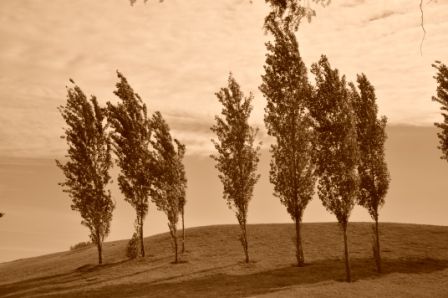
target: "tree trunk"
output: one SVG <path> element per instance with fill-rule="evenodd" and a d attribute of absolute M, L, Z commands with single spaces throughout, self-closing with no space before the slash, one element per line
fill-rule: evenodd
<path fill-rule="evenodd" d="M 139 223 L 139 233 L 140 249 L 140 253 L 141 257 L 145 257 L 145 253 L 143 237 L 143 218 L 140 214 Z"/>
<path fill-rule="evenodd" d="M 379 236 L 379 232 L 378 217 L 375 218 L 375 222 L 376 244 L 376 252 L 375 259 L 377 268 L 377 272 L 380 273 L 382 272 L 381 259 L 380 243 Z"/>
<path fill-rule="evenodd" d="M 184 206 L 182 206 L 181 214 L 182 220 L 182 253 L 185 253 L 185 235 L 184 218 Z"/>
<path fill-rule="evenodd" d="M 241 240 L 243 247 L 245 255 L 245 262 L 248 263 L 249 263 L 250 259 L 249 261 L 248 245 L 247 236 L 246 224 L 244 221 L 243 224 L 241 226 L 242 231 Z"/>
<path fill-rule="evenodd" d="M 301 224 L 300 219 L 296 216 L 295 222 L 296 234 L 296 251 L 297 265 L 298 267 L 302 267 L 305 265 L 304 258 L 302 243 L 301 238 Z"/>
<path fill-rule="evenodd" d="M 175 228 L 174 227 L 173 236 L 175 255 L 175 261 L 174 261 L 177 265 L 178 261 L 178 248 L 177 233 L 177 229 Z"/>
<path fill-rule="evenodd" d="M 98 264 L 101 265 L 102 263 L 102 243 L 100 238 L 98 234 L 97 235 L 97 239 L 96 243 L 97 242 L 98 258 Z"/>
<path fill-rule="evenodd" d="M 348 244 L 347 237 L 347 224 L 342 224 L 344 240 L 344 250 L 345 262 L 346 276 L 346 280 L 347 282 L 351 282 L 351 272 L 349 256 Z"/>
<path fill-rule="evenodd" d="M 169 231 L 171 238 L 172 243 L 172 247 L 174 251 L 174 263 L 177 264 L 179 260 L 178 259 L 178 248 L 177 229 L 176 225 L 171 222 L 168 222 Z"/>

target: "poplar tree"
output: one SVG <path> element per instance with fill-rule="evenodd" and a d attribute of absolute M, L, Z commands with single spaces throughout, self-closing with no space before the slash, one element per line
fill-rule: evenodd
<path fill-rule="evenodd" d="M 359 204 L 367 209 L 370 215 L 375 222 L 374 229 L 374 237 L 373 250 L 377 271 L 381 274 L 381 261 L 379 231 L 378 219 L 379 217 L 379 208 L 384 205 L 385 199 L 390 181 L 390 177 L 385 159 L 385 151 L 384 147 L 387 136 L 385 130 L 388 119 L 384 116 L 378 119 L 378 109 L 374 87 L 370 83 L 365 74 L 357 75 L 357 80 L 359 92 L 353 84 L 350 84 L 353 105 L 356 115 L 357 138 L 358 142 L 360 156 L 358 170 L 360 180 L 358 202 Z"/>
<path fill-rule="evenodd" d="M 58 108 L 67 125 L 64 137 L 68 145 L 67 159 L 65 163 L 56 160 L 56 164 L 63 172 L 65 176 L 65 181 L 59 184 L 72 200 L 71 209 L 79 212 L 82 218 L 81 223 L 89 229 L 92 242 L 96 244 L 98 252 L 98 263 L 102 265 L 102 245 L 105 237 L 109 234 L 112 215 L 115 205 L 111 198 L 110 190 L 106 189 L 110 179 L 109 170 L 112 166 L 111 147 L 110 137 L 107 131 L 106 110 L 99 106 L 97 99 L 93 96 L 88 100 L 82 90 L 76 85 L 71 88 L 67 88 L 67 104 Z"/>
<path fill-rule="evenodd" d="M 274 37 L 273 42 L 266 43 L 268 52 L 266 56 L 265 73 L 262 77 L 263 82 L 260 88 L 267 101 L 264 120 L 269 134 L 275 138 L 275 142 L 271 147 L 272 159 L 270 165 L 270 181 L 274 186 L 274 195 L 279 198 L 282 204 L 286 206 L 287 210 L 295 224 L 296 236 L 296 257 L 298 266 L 304 266 L 305 263 L 301 237 L 301 224 L 304 211 L 314 192 L 315 181 L 313 155 L 314 134 L 308 107 L 311 99 L 312 89 L 308 81 L 307 70 L 299 52 L 298 44 L 295 36 L 288 23 L 274 17 L 269 20 L 267 29 Z"/>
<path fill-rule="evenodd" d="M 186 146 L 180 143 L 179 141 L 175 140 L 177 147 L 177 167 L 179 182 L 179 198 L 180 210 L 182 226 L 182 247 L 181 252 L 184 253 L 185 251 L 185 223 L 184 219 L 185 215 L 186 196 L 187 181 L 184 163 L 183 162 L 186 150 Z"/>
<path fill-rule="evenodd" d="M 332 69 L 327 58 L 323 55 L 318 63 L 313 64 L 311 70 L 316 80 L 316 88 L 313 102 L 310 109 L 315 122 L 315 129 L 317 133 L 316 149 L 318 154 L 316 172 L 318 176 L 318 195 L 325 208 L 336 216 L 343 233 L 344 243 L 344 255 L 347 281 L 351 282 L 351 274 L 347 236 L 347 228 L 350 214 L 355 204 L 359 187 L 359 177 L 357 171 L 359 159 L 359 153 L 356 130 L 356 120 L 344 75 L 340 77 L 337 69 Z"/>
<path fill-rule="evenodd" d="M 174 263 L 178 263 L 178 248 L 177 225 L 181 211 L 185 202 L 185 195 L 186 181 L 182 161 L 185 154 L 185 146 L 175 139 L 173 140 L 171 135 L 169 126 L 163 118 L 160 112 L 155 112 L 152 118 L 152 123 L 154 135 L 154 139 L 152 142 L 156 155 L 158 174 L 154 185 L 152 198 L 158 209 L 162 211 L 167 215 L 168 221 L 168 225 L 172 241 L 174 253 Z"/>
<path fill-rule="evenodd" d="M 116 157 L 116 161 L 121 170 L 118 179 L 118 185 L 126 200 L 135 209 L 136 215 L 135 227 L 138 238 L 138 249 L 141 257 L 145 257 L 145 250 L 143 240 L 143 230 L 144 220 L 147 215 L 150 191 L 156 174 L 153 153 L 150 146 L 151 135 L 152 131 L 150 118 L 147 115 L 147 108 L 139 95 L 135 93 L 125 77 L 119 72 L 116 73 L 120 81 L 116 85 L 117 89 L 113 92 L 120 100 L 117 104 L 107 103 L 108 109 L 108 120 L 113 130 L 112 134 L 113 146 Z"/>
<path fill-rule="evenodd" d="M 432 66 L 438 71 L 434 77 L 437 82 L 436 96 L 432 96 L 432 100 L 439 103 L 442 106 L 440 107 L 442 118 L 443 116 L 443 122 L 437 122 L 433 124 L 441 130 L 437 134 L 439 141 L 438 149 L 442 151 L 441 159 L 448 161 L 448 66 L 437 60 Z"/>
<path fill-rule="evenodd" d="M 234 209 L 241 231 L 240 239 L 245 255 L 245 262 L 249 263 L 249 256 L 246 223 L 247 223 L 248 206 L 253 194 L 254 186 L 260 177 L 256 172 L 259 159 L 259 151 L 260 147 L 254 145 L 256 135 L 258 130 L 249 125 L 248 121 L 252 108 L 251 103 L 253 98 L 252 93 L 246 98 L 235 80 L 230 73 L 228 80 L 228 87 L 222 88 L 215 94 L 223 107 L 221 113 L 222 116 L 215 116 L 216 124 L 211 127 L 212 132 L 216 133 L 217 140 L 212 140 L 217 153 L 211 156 L 216 162 L 215 166 L 220 173 L 219 177 L 223 185 L 223 197 L 226 201 L 230 209 Z"/>

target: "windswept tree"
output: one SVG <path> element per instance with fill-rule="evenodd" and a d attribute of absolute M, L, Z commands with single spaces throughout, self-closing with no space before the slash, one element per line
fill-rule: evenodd
<path fill-rule="evenodd" d="M 157 207 L 167 215 L 169 231 L 171 236 L 174 253 L 174 263 L 178 263 L 178 248 L 177 225 L 181 211 L 185 202 L 185 196 L 186 180 L 182 161 L 185 154 L 185 146 L 175 139 L 173 140 L 171 135 L 169 126 L 163 118 L 160 112 L 155 112 L 152 118 L 153 133 L 154 133 L 153 147 L 155 151 L 158 170 L 158 174 L 154 185 L 152 198 Z"/>
<path fill-rule="evenodd" d="M 316 171 L 319 177 L 318 188 L 318 195 L 324 206 L 330 212 L 335 214 L 342 229 L 344 241 L 344 253 L 346 272 L 346 281 L 351 282 L 351 274 L 347 236 L 347 228 L 350 214 L 355 204 L 359 187 L 359 177 L 357 171 L 359 156 L 356 129 L 356 118 L 353 108 L 344 76 L 340 78 L 338 70 L 332 69 L 327 58 L 323 55 L 317 64 L 313 64 L 311 70 L 316 80 L 316 87 L 313 104 L 309 107 L 315 122 L 317 137 L 316 147 L 318 156 Z"/>
<path fill-rule="evenodd" d="M 181 252 L 184 253 L 185 251 L 185 243 L 186 239 L 185 232 L 185 208 L 187 200 L 186 199 L 187 180 L 186 176 L 185 167 L 183 162 L 186 150 L 186 146 L 180 143 L 179 141 L 175 140 L 177 148 L 177 153 L 176 168 L 178 172 L 179 194 L 179 198 L 180 210 L 182 226 L 182 247 Z"/>
<path fill-rule="evenodd" d="M 353 84 L 350 84 L 352 98 L 352 102 L 356 115 L 356 119 L 357 137 L 359 149 L 359 160 L 358 171 L 360 180 L 359 189 L 358 203 L 367 209 L 370 215 L 375 222 L 374 229 L 374 236 L 373 251 L 378 273 L 381 273 L 381 261 L 379 231 L 378 221 L 379 215 L 379 208 L 384 205 L 385 199 L 389 185 L 390 177 L 385 159 L 385 151 L 384 147 L 387 136 L 385 130 L 388 119 L 384 116 L 378 119 L 378 107 L 376 103 L 375 91 L 365 74 L 357 75 L 357 80 L 359 92 Z"/>
<path fill-rule="evenodd" d="M 107 131 L 106 110 L 100 107 L 96 98 L 92 96 L 89 100 L 77 85 L 68 89 L 67 104 L 58 108 L 67 125 L 64 137 L 68 145 L 68 152 L 66 156 L 66 163 L 56 160 L 56 164 L 63 172 L 66 178 L 64 182 L 59 183 L 72 200 L 71 208 L 81 214 L 82 224 L 89 228 L 91 241 L 96 244 L 98 251 L 98 263 L 102 265 L 102 244 L 105 237 L 109 234 L 112 215 L 115 205 L 111 198 L 110 190 L 106 189 L 111 178 L 109 172 L 112 165 L 111 148 L 111 141 Z"/>
<path fill-rule="evenodd" d="M 222 116 L 215 116 L 216 124 L 210 128 L 217 135 L 217 140 L 212 141 L 218 153 L 210 156 L 217 162 L 215 166 L 220 172 L 219 177 L 223 185 L 223 197 L 226 201 L 229 208 L 234 209 L 241 231 L 240 239 L 245 255 L 245 262 L 249 263 L 249 256 L 246 223 L 247 223 L 248 206 L 253 194 L 254 186 L 260 177 L 256 172 L 259 159 L 259 146 L 254 145 L 256 135 L 258 130 L 250 126 L 248 122 L 252 109 L 251 102 L 253 98 L 252 94 L 245 98 L 236 80 L 235 80 L 230 73 L 228 80 L 228 87 L 223 88 L 215 94 L 223 107 L 221 113 Z"/>
<path fill-rule="evenodd" d="M 315 181 L 313 157 L 313 149 L 314 133 L 308 107 L 311 99 L 312 89 L 308 81 L 307 70 L 300 55 L 297 41 L 293 32 L 286 23 L 279 18 L 270 18 L 266 29 L 273 35 L 274 40 L 266 44 L 268 52 L 266 56 L 265 73 L 262 77 L 263 82 L 260 88 L 267 101 L 264 118 L 268 133 L 275 138 L 275 143 L 271 147 L 272 158 L 270 166 L 270 180 L 274 187 L 274 195 L 279 198 L 282 204 L 286 206 L 288 212 L 295 223 L 296 233 L 296 257 L 298 266 L 304 266 L 305 262 L 301 237 L 301 224 L 304 211 L 314 192 Z"/>
<path fill-rule="evenodd" d="M 441 130 L 437 134 L 439 140 L 439 144 L 438 148 L 442 151 L 441 159 L 448 161 L 448 66 L 439 61 L 437 61 L 432 65 L 437 71 L 435 78 L 437 82 L 436 96 L 432 96 L 432 100 L 439 103 L 441 106 L 440 108 L 443 119 L 443 122 L 435 123 L 435 126 Z"/>
<path fill-rule="evenodd" d="M 149 196 L 156 172 L 156 168 L 154 164 L 154 158 L 150 143 L 152 130 L 151 125 L 151 120 L 147 115 L 147 108 L 139 95 L 135 93 L 125 77 L 119 72 L 117 72 L 119 81 L 116 85 L 117 89 L 113 92 L 120 100 L 117 104 L 107 103 L 108 109 L 108 120 L 113 130 L 112 134 L 113 146 L 116 157 L 116 161 L 121 170 L 118 179 L 118 185 L 126 200 L 135 209 L 136 215 L 135 227 L 138 238 L 138 249 L 141 257 L 145 257 L 145 250 L 143 240 L 143 232 L 144 220 L 148 211 Z"/>

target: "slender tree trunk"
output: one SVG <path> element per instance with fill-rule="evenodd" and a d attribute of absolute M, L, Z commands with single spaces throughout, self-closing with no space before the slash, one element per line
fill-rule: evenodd
<path fill-rule="evenodd" d="M 184 218 L 184 206 L 182 206 L 181 214 L 182 220 L 182 253 L 185 253 L 185 235 Z"/>
<path fill-rule="evenodd" d="M 101 265 L 103 261 L 102 258 L 102 243 L 98 232 L 97 234 L 97 238 L 96 243 L 97 241 L 98 258 L 98 264 Z"/>
<path fill-rule="evenodd" d="M 351 282 L 351 270 L 350 266 L 349 253 L 347 237 L 347 223 L 343 224 L 342 224 L 344 240 L 344 250 L 345 262 L 346 276 L 346 280 L 347 282 Z"/>
<path fill-rule="evenodd" d="M 244 251 L 245 255 L 245 262 L 248 263 L 249 263 L 250 259 L 249 258 L 248 245 L 247 236 L 246 223 L 245 220 L 241 226 L 242 232 L 241 238 Z"/>
<path fill-rule="evenodd" d="M 375 259 L 377 268 L 377 272 L 380 273 L 382 272 L 381 259 L 380 243 L 379 236 L 379 232 L 378 217 L 375 217 L 375 226 L 376 240 L 376 252 Z"/>
<path fill-rule="evenodd" d="M 295 219 L 296 237 L 296 251 L 297 265 L 298 267 L 302 267 L 305 265 L 304 258 L 302 243 L 301 238 L 301 224 L 300 220 L 297 215 Z"/>
<path fill-rule="evenodd" d="M 177 265 L 178 261 L 178 247 L 177 234 L 177 230 L 174 226 L 173 233 L 173 235 L 175 255 L 175 261 L 174 261 Z"/>
<path fill-rule="evenodd" d="M 143 237 L 143 218 L 140 214 L 139 219 L 139 231 L 140 249 L 140 253 L 141 257 L 145 257 L 145 253 Z"/>
<path fill-rule="evenodd" d="M 168 222 L 168 225 L 171 238 L 172 242 L 172 246 L 174 253 L 174 263 L 177 264 L 179 260 L 178 259 L 178 247 L 177 230 L 176 225 L 171 222 Z"/>

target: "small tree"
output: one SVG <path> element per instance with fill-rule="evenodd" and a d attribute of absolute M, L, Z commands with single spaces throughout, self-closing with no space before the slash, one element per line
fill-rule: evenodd
<path fill-rule="evenodd" d="M 4 213 L 0 213 L 0 218 L 4 216 Z"/>
<path fill-rule="evenodd" d="M 112 134 L 113 146 L 117 158 L 116 160 L 121 170 L 118 179 L 118 185 L 126 200 L 136 210 L 136 229 L 139 239 L 139 251 L 141 257 L 145 257 L 145 250 L 143 240 L 143 224 L 148 211 L 148 200 L 153 181 L 156 174 L 153 154 L 150 147 L 151 134 L 152 130 L 150 120 L 147 115 L 147 108 L 139 95 L 135 93 L 125 78 L 121 73 L 117 72 L 119 82 L 116 84 L 117 90 L 113 93 L 118 96 L 121 101 L 114 105 L 108 101 L 108 120 L 113 130 Z"/>
<path fill-rule="evenodd" d="M 372 218 L 375 222 L 374 229 L 374 242 L 373 247 L 374 257 L 378 272 L 381 273 L 381 260 L 378 219 L 379 215 L 379 208 L 384 204 L 384 200 L 389 186 L 390 177 L 385 159 L 385 152 L 384 147 L 387 136 L 385 130 L 387 122 L 387 118 L 383 116 L 381 119 L 377 119 L 378 110 L 374 88 L 370 83 L 364 74 L 357 76 L 359 94 L 354 85 L 350 83 L 353 105 L 356 115 L 357 138 L 360 156 L 358 170 L 360 179 L 358 203 L 367 209 Z"/>
<path fill-rule="evenodd" d="M 71 209 L 80 212 L 82 219 L 82 224 L 89 228 L 91 241 L 96 244 L 98 251 L 98 263 L 102 265 L 102 244 L 110 229 L 110 224 L 112 217 L 112 212 L 115 206 L 111 198 L 110 190 L 105 190 L 110 180 L 109 170 L 112 166 L 110 137 L 106 131 L 107 127 L 105 123 L 106 111 L 99 106 L 96 97 L 92 96 L 89 100 L 77 85 L 72 88 L 68 88 L 67 102 L 65 106 L 60 106 L 59 110 L 67 125 L 64 137 L 68 144 L 67 163 L 56 160 L 56 164 L 63 172 L 66 178 L 65 182 L 59 183 L 69 195 L 72 200 Z"/>
<path fill-rule="evenodd" d="M 337 69 L 332 69 L 326 57 L 322 56 L 318 63 L 312 65 L 312 72 L 316 77 L 316 88 L 315 97 L 310 109 L 315 122 L 315 128 L 318 136 L 317 147 L 318 156 L 317 173 L 319 177 L 318 190 L 319 197 L 327 210 L 336 215 L 343 232 L 344 242 L 344 252 L 346 272 L 346 281 L 351 282 L 351 274 L 347 236 L 347 227 L 350 214 L 354 206 L 358 193 L 359 179 L 357 169 L 359 158 L 359 151 L 357 141 L 355 116 L 344 76 L 340 78 Z"/>
<path fill-rule="evenodd" d="M 183 167 L 182 160 L 185 153 L 185 145 L 181 144 L 178 140 L 173 140 L 171 136 L 169 126 L 163 118 L 160 112 L 155 112 L 152 118 L 152 123 L 154 131 L 154 139 L 152 143 L 156 153 L 157 158 L 158 174 L 152 196 L 153 200 L 157 207 L 167 215 L 168 221 L 168 225 L 172 241 L 174 253 L 174 263 L 178 263 L 178 248 L 177 225 L 182 206 L 181 202 L 185 192 L 185 186 L 186 182 L 181 172 Z"/>
<path fill-rule="evenodd" d="M 441 105 L 440 109 L 443 117 L 443 122 L 435 123 L 433 124 L 441 130 L 437 135 L 439 139 L 439 144 L 438 148 L 442 151 L 441 159 L 448 161 L 448 67 L 444 64 L 439 61 L 437 61 L 432 65 L 437 71 L 435 78 L 437 82 L 436 96 L 432 96 L 432 100 L 437 102 Z"/>
<path fill-rule="evenodd" d="M 252 94 L 245 98 L 238 84 L 230 73 L 228 80 L 228 87 L 222 88 L 216 95 L 219 101 L 223 106 L 222 113 L 222 117 L 215 116 L 216 124 L 210 128 L 216 135 L 218 140 L 212 140 L 218 154 L 210 156 L 216 161 L 216 167 L 220 172 L 219 177 L 223 185 L 223 196 L 227 203 L 229 208 L 235 208 L 236 216 L 241 229 L 241 233 L 240 240 L 242 244 L 245 255 L 245 262 L 249 263 L 249 257 L 246 224 L 247 220 L 248 205 L 253 193 L 254 186 L 260 177 L 256 173 L 259 157 L 259 146 L 254 147 L 255 137 L 258 130 L 253 128 L 247 123 L 252 109 L 251 102 L 253 98 Z"/>
<path fill-rule="evenodd" d="M 274 35 L 274 43 L 268 42 L 266 45 L 269 52 L 266 56 L 265 75 L 262 76 L 263 82 L 260 89 L 268 101 L 265 110 L 265 122 L 269 135 L 275 137 L 276 143 L 271 146 L 272 157 L 270 175 L 270 180 L 274 185 L 274 193 L 287 208 L 288 212 L 295 223 L 296 231 L 296 250 L 297 266 L 305 265 L 301 236 L 301 224 L 303 212 L 313 195 L 315 186 L 314 165 L 312 158 L 314 137 L 313 129 L 308 107 L 311 99 L 312 89 L 308 81 L 306 68 L 300 55 L 296 38 L 294 34 L 286 23 L 277 18 L 271 18 L 266 29 Z"/>

